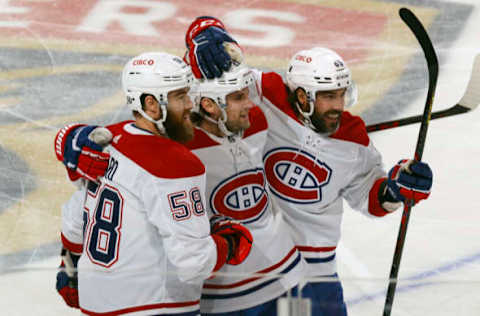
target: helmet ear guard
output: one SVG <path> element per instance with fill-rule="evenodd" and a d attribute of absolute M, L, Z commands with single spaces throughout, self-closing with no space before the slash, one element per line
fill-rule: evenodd
<path fill-rule="evenodd" d="M 345 98 L 345 107 L 351 106 L 356 102 L 357 94 L 356 86 L 353 82 L 350 71 L 343 59 L 334 51 L 326 48 L 318 47 L 297 52 L 290 61 L 287 70 L 286 77 L 287 85 L 291 91 L 295 92 L 297 88 L 302 88 L 305 90 L 309 107 L 308 111 L 303 111 L 300 106 L 296 104 L 298 110 L 307 121 L 313 113 L 316 94 L 319 91 L 328 91 L 346 88 Z"/>
<path fill-rule="evenodd" d="M 357 87 L 356 82 L 352 80 L 350 85 L 347 88 L 345 96 L 345 108 L 349 108 L 356 104 L 358 99 L 358 91 Z"/>
<path fill-rule="evenodd" d="M 162 133 L 166 131 L 163 125 L 167 117 L 168 97 L 168 92 L 184 88 L 190 87 L 193 81 L 193 76 L 189 67 L 178 57 L 170 54 L 153 52 L 154 53 L 145 53 L 130 59 L 124 67 L 122 74 L 122 87 L 127 99 L 127 105 L 131 110 L 139 113 L 146 119 L 155 124 Z M 154 96 L 158 102 L 163 116 L 158 120 L 153 120 L 149 115 L 144 112 L 141 102 L 141 96 L 145 94 L 150 94 Z"/>

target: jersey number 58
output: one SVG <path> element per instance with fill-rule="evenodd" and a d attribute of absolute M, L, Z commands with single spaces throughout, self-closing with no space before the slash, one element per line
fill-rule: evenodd
<path fill-rule="evenodd" d="M 84 231 L 85 249 L 90 260 L 94 263 L 107 268 L 111 267 L 118 259 L 118 252 L 121 234 L 121 228 L 123 208 L 123 197 L 116 188 L 106 185 L 100 189 L 99 195 L 97 199 L 97 203 L 92 218 L 92 222 L 88 225 L 89 214 L 85 210 L 84 215 Z"/>

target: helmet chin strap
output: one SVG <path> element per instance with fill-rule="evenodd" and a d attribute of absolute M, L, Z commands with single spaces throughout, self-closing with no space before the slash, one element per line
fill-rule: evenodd
<path fill-rule="evenodd" d="M 318 130 L 317 129 L 313 124 L 310 117 L 304 115 L 303 120 L 303 122 L 304 126 L 305 126 L 318 133 Z"/>
<path fill-rule="evenodd" d="M 165 128 L 163 124 L 166 120 L 167 114 L 167 104 L 166 102 L 162 100 L 163 101 L 159 101 L 159 109 L 161 110 L 162 114 L 161 119 L 157 120 L 155 120 L 148 115 L 148 114 L 143 111 L 143 109 L 139 109 L 137 110 L 142 116 L 143 117 L 149 121 L 155 124 L 161 134 L 166 135 L 167 135 L 166 132 Z"/>
<path fill-rule="evenodd" d="M 309 128 L 316 132 L 318 132 L 318 131 L 314 125 L 312 124 L 311 117 L 314 111 L 314 104 L 311 97 L 310 92 L 307 92 L 307 103 L 309 107 L 308 112 L 303 111 L 300 104 L 297 99 L 295 103 L 295 105 L 299 113 L 303 116 L 303 120 L 302 120 L 304 125 Z"/>
<path fill-rule="evenodd" d="M 224 135 L 228 137 L 235 136 L 235 134 L 229 130 L 228 129 L 225 124 L 227 119 L 226 118 L 226 112 L 222 109 L 221 108 L 222 117 L 217 120 L 214 119 L 207 115 L 204 115 L 204 119 L 212 123 L 217 124 L 217 125 L 219 129 Z"/>
<path fill-rule="evenodd" d="M 239 135 L 235 133 L 234 133 L 229 130 L 228 129 L 226 125 L 227 118 L 227 114 L 223 106 L 219 106 L 219 108 L 221 112 L 221 117 L 217 120 L 214 119 L 207 115 L 202 116 L 206 119 L 206 120 L 217 125 L 221 132 L 227 137 L 233 137 Z"/>

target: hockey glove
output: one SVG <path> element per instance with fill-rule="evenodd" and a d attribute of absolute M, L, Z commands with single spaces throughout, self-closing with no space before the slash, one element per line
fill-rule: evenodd
<path fill-rule="evenodd" d="M 60 266 L 60 271 L 57 273 L 56 288 L 58 292 L 62 297 L 68 306 L 75 308 L 79 308 L 78 289 L 77 267 L 78 261 L 80 256 L 73 253 L 69 251 L 62 247 L 61 257 L 62 255 L 62 262 Z"/>
<path fill-rule="evenodd" d="M 428 198 L 432 185 L 433 174 L 428 164 L 411 160 L 404 159 L 399 161 L 389 172 L 384 194 L 387 201 L 405 202 L 407 200 L 411 200 L 415 203 Z"/>
<path fill-rule="evenodd" d="M 82 177 L 92 181 L 97 181 L 97 178 L 103 176 L 107 168 L 110 154 L 102 152 L 104 146 L 108 144 L 112 139 L 112 135 L 110 131 L 103 127 L 93 126 L 71 125 L 63 128 L 57 135 L 55 141 L 55 148 L 58 160 L 62 161 L 67 168 L 71 180 L 74 181 Z"/>
<path fill-rule="evenodd" d="M 206 78 L 211 79 L 220 77 L 224 71 L 228 71 L 232 64 L 231 52 L 241 52 L 237 43 L 226 31 L 222 22 L 214 17 L 206 16 L 202 16 L 195 19 L 188 28 L 186 35 L 186 41 L 187 51 L 184 59 L 191 67 L 193 73 L 196 78 Z M 234 61 L 241 62 L 242 56 L 235 55 Z M 226 43 L 235 43 L 227 48 Z M 233 49 L 233 46 L 237 47 L 239 49 Z"/>
<path fill-rule="evenodd" d="M 237 265 L 243 262 L 248 256 L 252 246 L 253 238 L 250 232 L 246 227 L 235 221 L 228 219 L 224 219 L 222 220 L 214 221 L 211 230 L 211 234 L 214 235 L 223 237 L 226 241 L 228 245 L 228 253 L 226 259 L 226 264 Z"/>

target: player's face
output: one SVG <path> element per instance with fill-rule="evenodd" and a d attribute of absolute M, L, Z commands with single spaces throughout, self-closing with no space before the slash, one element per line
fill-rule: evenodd
<path fill-rule="evenodd" d="M 249 114 L 250 109 L 253 107 L 253 103 L 249 98 L 249 91 L 248 87 L 244 88 L 244 89 L 231 93 L 226 96 L 226 100 L 227 108 L 226 106 L 227 120 L 226 125 L 229 130 L 234 133 L 237 133 L 246 129 L 250 127 Z"/>
<path fill-rule="evenodd" d="M 311 117 L 312 124 L 316 127 L 319 132 L 324 133 L 331 133 L 335 131 L 340 123 L 341 115 L 344 109 L 345 103 L 345 98 L 346 88 L 341 89 L 328 91 L 317 91 L 316 95 L 314 112 Z"/>
<path fill-rule="evenodd" d="M 164 124 L 167 134 L 174 140 L 183 143 L 193 139 L 193 124 L 190 118 L 190 113 L 193 106 L 192 102 L 188 94 L 189 88 L 184 88 L 168 92 L 168 97 L 167 118 Z"/>

